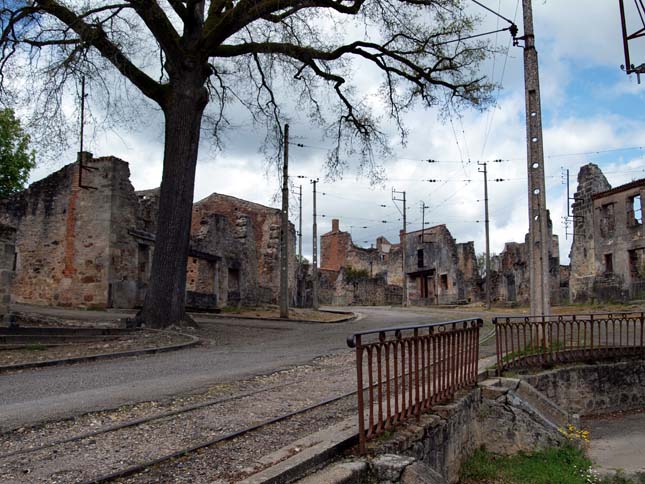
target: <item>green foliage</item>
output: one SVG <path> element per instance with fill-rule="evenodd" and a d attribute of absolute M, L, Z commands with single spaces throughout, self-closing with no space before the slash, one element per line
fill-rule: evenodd
<path fill-rule="evenodd" d="M 20 121 L 15 116 L 13 110 L 9 109 L 0 110 L 0 198 L 3 198 L 24 188 L 30 171 L 35 165 L 35 155 L 34 151 L 29 149 L 30 136 L 25 133 L 20 125 Z"/>
<path fill-rule="evenodd" d="M 483 449 L 478 450 L 464 465 L 461 470 L 461 482 L 468 484 L 495 482 L 502 482 L 508 484 L 585 484 L 598 481 L 591 470 L 591 462 L 585 456 L 582 450 L 569 446 L 550 448 L 529 454 L 521 453 L 511 456 L 502 456 L 491 453 Z"/>
<path fill-rule="evenodd" d="M 351 267 L 346 267 L 344 273 L 344 278 L 347 283 L 352 283 L 356 282 L 360 280 L 369 278 L 369 272 L 364 269 L 355 269 Z"/>
<path fill-rule="evenodd" d="M 44 351 L 46 348 L 46 346 L 42 344 L 38 343 L 34 343 L 26 346 L 25 347 L 26 350 L 31 351 Z"/>

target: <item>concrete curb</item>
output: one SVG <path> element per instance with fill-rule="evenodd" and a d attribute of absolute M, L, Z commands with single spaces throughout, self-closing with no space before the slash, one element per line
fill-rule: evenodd
<path fill-rule="evenodd" d="M 54 360 L 48 360 L 28 363 L 0 366 L 0 373 L 28 369 L 79 363 L 119 358 L 124 357 L 139 356 L 149 354 L 162 353 L 190 348 L 195 346 L 201 342 L 200 338 L 195 336 L 182 333 L 183 336 L 189 337 L 191 341 L 174 345 L 165 346 L 154 348 L 124 351 L 125 352 L 106 353 Z"/>
<path fill-rule="evenodd" d="M 336 314 L 344 314 L 348 316 L 332 321 L 324 321 L 301 319 L 284 319 L 277 317 L 263 317 L 245 316 L 236 314 L 208 313 L 196 313 L 192 315 L 195 319 L 201 316 L 202 318 L 223 319 L 235 319 L 258 320 L 269 321 L 292 322 L 315 324 L 336 324 L 351 321 L 357 318 L 358 314 L 351 312 L 352 313 L 337 311 L 320 310 L 324 312 Z"/>
<path fill-rule="evenodd" d="M 284 484 L 301 478 L 315 469 L 326 464 L 344 450 L 356 444 L 358 440 L 358 432 L 356 418 L 352 417 L 333 426 L 310 435 L 260 459 L 257 464 L 265 469 L 242 480 L 237 484 Z"/>

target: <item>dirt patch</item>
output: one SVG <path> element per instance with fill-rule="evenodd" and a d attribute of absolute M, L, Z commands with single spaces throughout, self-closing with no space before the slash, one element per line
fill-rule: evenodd
<path fill-rule="evenodd" d="M 103 340 L 98 337 L 96 341 L 91 341 L 79 343 L 73 343 L 54 345 L 48 345 L 44 339 L 42 343 L 37 342 L 12 349 L 0 349 L 0 366 L 21 364 L 102 354 L 156 348 L 190 342 L 190 337 L 179 333 L 167 331 L 162 332 L 158 331 L 143 330 L 121 335 L 113 339 Z"/>

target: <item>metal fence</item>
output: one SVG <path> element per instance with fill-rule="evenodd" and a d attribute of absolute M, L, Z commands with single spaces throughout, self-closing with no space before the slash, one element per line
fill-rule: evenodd
<path fill-rule="evenodd" d="M 549 316 L 541 317 L 514 317 L 494 318 L 497 347 L 497 368 L 499 373 L 505 370 L 574 362 L 580 362 L 626 356 L 645 356 L 644 333 L 645 313 L 640 312 L 599 314 Z"/>
<path fill-rule="evenodd" d="M 483 322 L 480 318 L 415 326 L 387 328 L 356 333 L 348 337 L 348 346 L 355 348 L 356 356 L 359 438 L 360 453 L 364 454 L 366 450 L 366 441 L 386 432 L 410 417 L 419 418 L 422 412 L 428 410 L 432 405 L 450 400 L 457 390 L 476 384 L 477 380 L 479 347 L 479 333 Z"/>

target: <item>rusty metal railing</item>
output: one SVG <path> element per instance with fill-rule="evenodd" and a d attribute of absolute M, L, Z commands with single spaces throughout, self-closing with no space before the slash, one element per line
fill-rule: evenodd
<path fill-rule="evenodd" d="M 433 405 L 451 399 L 457 390 L 476 384 L 477 380 L 479 345 L 479 332 L 483 322 L 480 318 L 415 326 L 387 328 L 355 333 L 347 338 L 348 346 L 356 349 L 356 357 L 359 433 L 359 447 L 362 454 L 366 452 L 366 441 L 375 437 L 395 427 L 404 420 L 413 417 L 419 418 L 421 414 Z"/>
<path fill-rule="evenodd" d="M 505 370 L 543 366 L 561 363 L 580 362 L 627 356 L 645 356 L 644 336 L 645 312 L 547 316 L 543 317 L 499 317 L 493 319 L 496 333 L 498 375 Z"/>

